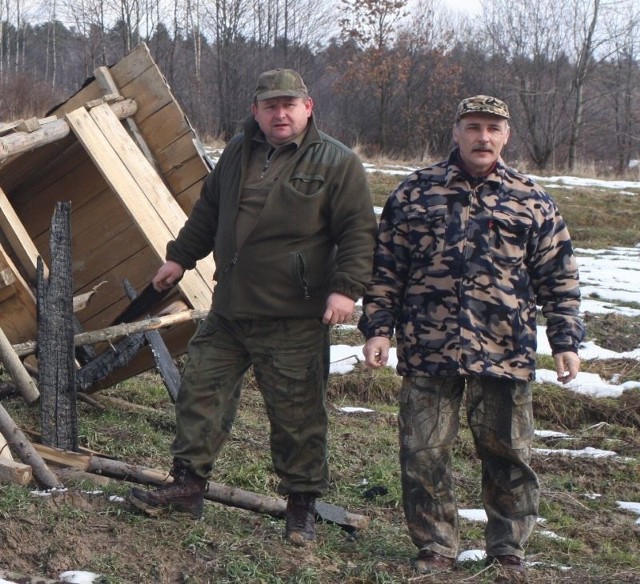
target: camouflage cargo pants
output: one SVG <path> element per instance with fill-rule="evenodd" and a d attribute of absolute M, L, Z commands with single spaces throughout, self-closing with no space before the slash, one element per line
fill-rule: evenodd
<path fill-rule="evenodd" d="M 279 493 L 306 492 L 321 495 L 328 486 L 327 451 L 327 418 L 325 398 L 329 367 L 329 328 L 317 319 L 228 320 L 210 313 L 200 326 L 189 344 L 188 356 L 176 405 L 177 428 L 172 448 L 173 455 L 202 477 L 208 477 L 218 455 L 229 435 L 237 412 L 244 375 L 251 365 L 264 401 L 270 424 L 270 447 L 274 468 L 280 479 Z"/>
<path fill-rule="evenodd" d="M 482 498 L 488 521 L 485 532 L 487 555 L 524 555 L 524 545 L 536 524 L 540 489 L 537 478 L 529 464 L 534 429 L 531 388 L 529 383 L 486 377 L 468 377 L 440 378 L 404 377 L 401 391 L 399 424 L 401 465 L 404 511 L 412 541 L 420 549 L 428 549 L 448 557 L 457 556 L 459 536 L 458 516 L 452 471 L 452 444 L 459 430 L 459 411 L 466 388 L 465 406 L 476 449 L 482 465 Z"/>

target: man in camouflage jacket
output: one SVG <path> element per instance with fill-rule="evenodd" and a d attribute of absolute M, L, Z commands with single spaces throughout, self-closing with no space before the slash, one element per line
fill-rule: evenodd
<path fill-rule="evenodd" d="M 486 531 L 487 560 L 518 581 L 526 581 L 523 547 L 537 521 L 539 482 L 529 463 L 534 428 L 530 382 L 535 378 L 536 336 L 536 305 L 541 305 L 560 381 L 574 380 L 579 368 L 578 347 L 585 333 L 578 313 L 580 297 L 578 271 L 566 225 L 552 199 L 529 178 L 506 166 L 500 156 L 509 136 L 507 104 L 491 96 L 474 96 L 460 102 L 453 131 L 455 146 L 448 159 L 409 175 L 391 194 L 382 213 L 374 259 L 373 277 L 366 294 L 359 328 L 367 339 L 364 350 L 367 365 L 374 368 L 386 365 L 392 335 L 397 338 L 398 373 L 403 376 L 399 422 L 404 509 L 413 543 L 420 549 L 414 565 L 420 573 L 453 568 L 458 546 L 458 521 L 451 467 L 451 447 L 458 430 L 458 413 L 465 389 L 467 415 L 482 465 L 482 493 L 488 520 Z"/>

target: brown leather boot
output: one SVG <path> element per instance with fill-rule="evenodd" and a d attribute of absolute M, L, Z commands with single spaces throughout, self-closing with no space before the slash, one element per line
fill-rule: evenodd
<path fill-rule="evenodd" d="M 286 512 L 285 516 L 286 520 L 286 526 L 285 537 L 294 545 L 302 547 L 316 540 L 315 531 L 315 503 L 316 497 L 306 493 L 289 493 L 288 498 Z"/>
<path fill-rule="evenodd" d="M 171 511 L 187 513 L 194 519 L 200 519 L 203 513 L 204 495 L 207 480 L 193 473 L 181 463 L 175 461 L 169 474 L 174 478 L 173 482 L 159 487 L 154 490 L 148 490 L 137 488 L 132 488 L 128 497 L 128 501 L 137 508 L 149 515 L 154 516 Z"/>
<path fill-rule="evenodd" d="M 497 584 L 526 584 L 528 581 L 525 565 L 523 559 L 513 555 L 499 555 L 495 556 L 488 556 L 485 562 L 487 566 L 491 566 L 496 570 L 497 574 L 494 583 Z"/>
<path fill-rule="evenodd" d="M 455 559 L 453 558 L 447 557 L 427 549 L 421 549 L 418 554 L 417 558 L 414 559 L 412 563 L 415 570 L 420 573 L 425 574 L 431 574 L 454 569 L 455 565 Z"/>

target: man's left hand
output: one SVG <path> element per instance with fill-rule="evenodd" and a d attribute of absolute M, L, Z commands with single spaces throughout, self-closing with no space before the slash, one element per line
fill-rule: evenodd
<path fill-rule="evenodd" d="M 558 381 L 565 384 L 576 378 L 580 365 L 580 359 L 576 353 L 568 351 L 569 352 L 564 352 L 554 355 L 555 367 Z"/>
<path fill-rule="evenodd" d="M 328 325 L 341 324 L 351 318 L 355 307 L 355 301 L 349 297 L 339 293 L 334 292 L 329 295 L 327 299 L 325 312 L 323 316 L 323 323 Z"/>

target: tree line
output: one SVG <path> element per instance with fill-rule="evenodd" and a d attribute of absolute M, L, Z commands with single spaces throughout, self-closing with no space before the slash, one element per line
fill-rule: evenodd
<path fill-rule="evenodd" d="M 451 13 L 437 0 L 338 0 L 314 3 L 298 0 L 0 0 L 0 122 L 42 114 L 76 91 L 97 67 L 115 63 L 140 42 L 146 43 L 177 99 L 201 137 L 228 140 L 248 113 L 255 81 L 260 72 L 275 67 L 291 67 L 301 72 L 311 92 L 320 128 L 369 156 L 379 155 L 401 159 L 430 160 L 445 155 L 451 147 L 451 127 L 457 103 L 466 96 L 481 93 L 496 95 L 508 102 L 512 116 L 512 136 L 505 157 L 533 169 L 573 170 L 579 165 L 592 165 L 598 174 L 625 174 L 639 154 L 640 116 L 639 74 L 640 8 L 636 0 L 484 0 L 480 14 Z"/>

